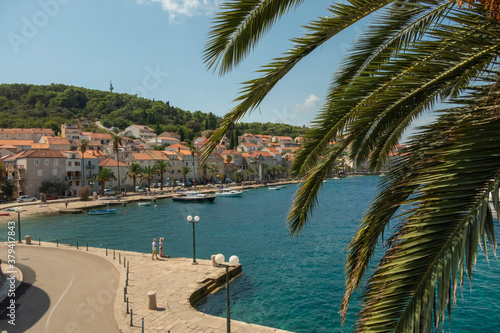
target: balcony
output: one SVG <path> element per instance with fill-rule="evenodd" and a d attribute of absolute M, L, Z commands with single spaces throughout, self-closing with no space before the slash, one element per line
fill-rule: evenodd
<path fill-rule="evenodd" d="M 95 165 L 86 165 L 86 169 L 95 169 Z"/>

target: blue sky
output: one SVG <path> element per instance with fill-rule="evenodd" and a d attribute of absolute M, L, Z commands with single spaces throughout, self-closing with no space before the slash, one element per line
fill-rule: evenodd
<path fill-rule="evenodd" d="M 307 1 L 290 15 L 283 18 L 262 41 L 251 55 L 234 71 L 223 77 L 206 69 L 202 61 L 202 52 L 218 1 L 212 0 L 4 0 L 0 2 L 1 17 L 0 28 L 4 35 L 0 38 L 0 83 L 48 84 L 59 83 L 94 89 L 107 90 L 112 79 L 114 92 L 136 94 L 147 98 L 166 101 L 183 110 L 209 112 L 222 116 L 235 105 L 232 101 L 236 98 L 242 82 L 256 77 L 255 70 L 291 47 L 290 37 L 303 35 L 301 26 L 320 16 L 328 15 L 327 7 L 331 0 Z M 360 30 L 354 29 L 322 47 L 302 63 L 281 82 L 254 113 L 243 121 L 280 122 L 296 125 L 308 125 L 321 105 L 329 83 L 349 44 Z"/>

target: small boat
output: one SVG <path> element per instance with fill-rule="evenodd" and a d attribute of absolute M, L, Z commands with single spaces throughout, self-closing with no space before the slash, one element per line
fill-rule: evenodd
<path fill-rule="evenodd" d="M 118 197 L 114 196 L 102 196 L 97 199 L 99 200 L 118 200 Z"/>
<path fill-rule="evenodd" d="M 0 216 L 8 216 L 11 214 L 9 213 L 0 213 Z"/>
<path fill-rule="evenodd" d="M 185 202 L 212 202 L 215 200 L 216 196 L 212 194 L 202 194 L 201 192 L 197 191 L 189 191 L 184 194 L 186 195 L 172 197 L 173 202 L 174 201 Z"/>
<path fill-rule="evenodd" d="M 281 189 L 282 188 L 286 188 L 286 185 L 277 185 L 276 188 Z"/>
<path fill-rule="evenodd" d="M 107 206 L 107 209 L 99 210 L 90 210 L 88 211 L 88 215 L 103 215 L 116 213 L 116 209 L 111 209 L 109 208 L 109 204 L 110 203 L 106 202 Z"/>
<path fill-rule="evenodd" d="M 279 188 L 277 187 L 268 187 L 268 190 L 279 190 Z"/>
<path fill-rule="evenodd" d="M 229 189 L 225 188 L 220 192 L 216 193 L 216 196 L 235 197 L 242 197 L 243 192 L 239 190 Z"/>
<path fill-rule="evenodd" d="M 151 206 L 151 202 L 140 202 L 139 201 L 138 206 Z"/>

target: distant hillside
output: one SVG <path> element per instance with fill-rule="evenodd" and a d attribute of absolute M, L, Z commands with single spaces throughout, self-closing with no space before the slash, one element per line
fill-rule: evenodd
<path fill-rule="evenodd" d="M 212 113 L 207 114 L 200 111 L 189 112 L 173 106 L 168 102 L 151 100 L 127 94 L 114 93 L 59 84 L 43 85 L 13 84 L 0 84 L 0 128 L 51 128 L 58 134 L 61 123 L 77 123 L 82 124 L 82 120 L 87 119 L 93 121 L 100 120 L 105 127 L 116 127 L 122 129 L 132 124 L 147 125 L 154 129 L 157 134 L 166 131 L 179 133 L 183 140 L 189 141 L 200 135 L 202 131 L 216 128 L 222 119 Z M 282 124 L 241 123 L 236 127 L 239 133 L 249 132 L 256 134 L 284 135 L 295 137 L 303 134 L 307 128 Z M 88 125 L 86 130 L 99 131 L 94 125 Z"/>

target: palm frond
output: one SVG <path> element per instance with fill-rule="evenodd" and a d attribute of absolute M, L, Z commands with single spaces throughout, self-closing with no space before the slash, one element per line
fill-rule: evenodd
<path fill-rule="evenodd" d="M 353 145 L 350 158 L 361 164 L 370 157 L 370 167 L 376 169 L 385 163 L 388 154 L 400 140 L 403 133 L 422 112 L 429 109 L 437 102 L 458 94 L 477 75 L 488 68 L 497 55 L 499 46 L 495 41 L 499 39 L 498 24 L 477 17 L 475 25 L 464 28 L 445 25 L 429 32 L 433 39 L 408 45 L 389 60 L 377 61 L 365 66 L 364 72 L 356 74 L 355 78 L 347 84 L 341 85 L 339 80 L 335 79 L 332 83 L 323 110 L 314 122 L 315 127 L 307 134 L 308 141 L 293 168 L 294 174 L 302 174 L 312 167 L 330 141 L 343 134 L 345 128 L 349 128 L 349 132 L 353 138 Z M 481 48 L 469 48 L 486 38 L 492 43 L 483 43 Z M 392 49 L 378 54 L 384 59 L 394 52 Z M 459 22 L 461 9 L 453 12 Z M 496 38 L 490 38 L 492 33 L 496 32 Z M 488 31 L 488 37 L 480 31 Z M 351 58 L 358 58 L 356 53 Z"/>
<path fill-rule="evenodd" d="M 500 135 L 497 130 L 500 123 L 500 118 L 482 106 L 464 112 L 464 108 L 450 109 L 455 119 L 448 113 L 418 138 L 408 152 L 410 156 L 420 157 L 421 161 L 413 164 L 400 163 L 406 167 L 411 166 L 411 170 L 394 168 L 393 176 L 406 192 L 394 194 L 387 191 L 377 198 L 378 213 L 374 207 L 364 218 L 364 225 L 379 229 L 387 225 L 387 216 L 379 211 L 386 209 L 394 213 L 394 204 L 398 208 L 406 204 L 408 209 L 387 245 L 389 246 L 377 269 L 370 279 L 363 295 L 364 303 L 358 324 L 358 331 L 376 331 L 380 330 L 426 332 L 431 325 L 439 325 L 445 317 L 451 298 L 455 298 L 457 280 L 463 285 L 464 270 L 471 279 L 479 242 L 483 244 L 487 255 L 486 239 L 496 249 L 491 213 L 488 203 L 489 193 L 497 189 L 500 178 Z M 369 234 L 362 228 L 351 244 L 348 260 L 348 278 L 345 299 L 347 303 L 352 289 L 359 285 L 360 271 L 367 268 L 366 262 L 373 253 L 369 251 L 360 253 L 359 248 L 370 249 L 366 242 L 373 244 L 378 238 L 377 232 Z M 437 315 L 436 322 L 429 322 L 435 306 Z M 437 136 L 438 128 L 443 131 Z"/>
<path fill-rule="evenodd" d="M 221 6 L 221 10 L 215 17 L 204 52 L 203 59 L 209 69 L 213 67 L 220 67 L 219 71 L 221 75 L 225 74 L 235 66 L 239 64 L 244 57 L 251 51 L 257 42 L 272 26 L 278 19 L 292 8 L 300 5 L 305 0 L 234 0 L 224 2 Z"/>
<path fill-rule="evenodd" d="M 334 4 L 330 8 L 332 15 L 327 17 L 321 18 L 305 27 L 308 32 L 305 36 L 293 40 L 295 46 L 286 52 L 282 57 L 276 58 L 269 64 L 261 68 L 258 72 L 264 74 L 259 78 L 245 82 L 243 87 L 240 92 L 240 96 L 235 101 L 240 103 L 224 116 L 222 123 L 210 138 L 203 151 L 203 157 L 206 159 L 223 137 L 229 128 L 243 117 L 246 113 L 250 112 L 260 105 L 262 101 L 272 89 L 278 81 L 284 77 L 297 63 L 335 35 L 367 16 L 392 2 L 394 0 L 380 0 L 376 1 L 360 0 L 352 1 L 348 4 Z"/>

